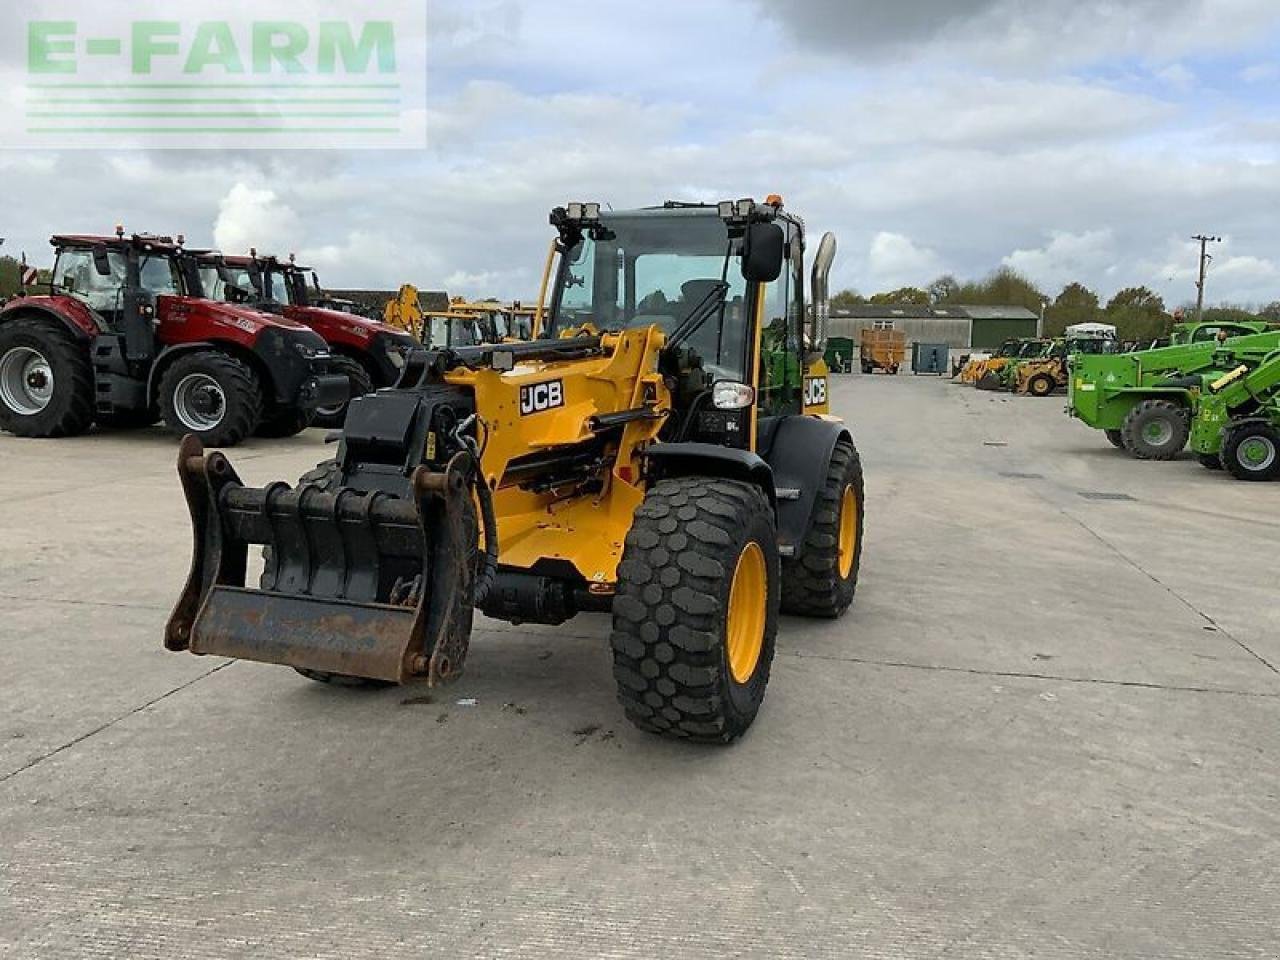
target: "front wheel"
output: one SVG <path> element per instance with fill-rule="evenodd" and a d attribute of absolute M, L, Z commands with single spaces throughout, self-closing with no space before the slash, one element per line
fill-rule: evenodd
<path fill-rule="evenodd" d="M 178 357 L 164 372 L 159 387 L 159 404 L 166 426 L 176 434 L 193 434 L 207 447 L 232 447 L 254 433 L 261 420 L 263 400 L 258 378 L 246 364 L 228 355 L 212 351 L 199 351 Z"/>
<path fill-rule="evenodd" d="M 1189 412 L 1181 405 L 1165 400 L 1152 399 L 1144 401 L 1135 406 L 1126 417 L 1122 429 L 1124 447 L 1139 459 L 1161 461 L 1172 460 L 1186 447 L 1190 432 Z"/>
<path fill-rule="evenodd" d="M 1122 431 L 1118 430 L 1109 429 L 1104 432 L 1107 439 L 1112 446 L 1121 450 L 1125 449 L 1125 444 Z"/>
<path fill-rule="evenodd" d="M 345 375 L 349 383 L 349 399 L 336 406 L 317 409 L 314 422 L 315 426 L 330 429 L 341 429 L 344 425 L 350 401 L 374 391 L 374 385 L 372 379 L 364 367 L 357 361 L 348 357 L 336 355 L 330 359 L 330 372 L 336 375 Z"/>
<path fill-rule="evenodd" d="M 1027 384 L 1027 392 L 1032 396 L 1041 398 L 1050 396 L 1057 388 L 1057 381 L 1050 373 L 1038 373 L 1031 377 Z"/>
<path fill-rule="evenodd" d="M 272 439 L 282 439 L 295 436 L 313 425 L 316 418 L 316 412 L 312 410 L 305 410 L 294 408 L 283 408 L 264 418 L 255 432 L 256 436 Z"/>
<path fill-rule="evenodd" d="M 1261 422 L 1250 422 L 1231 428 L 1225 439 L 1222 454 L 1223 464 L 1229 473 L 1238 480 L 1251 481 L 1268 481 L 1280 478 L 1280 430 L 1270 424 Z"/>
<path fill-rule="evenodd" d="M 760 488 L 737 481 L 692 477 L 660 481 L 648 491 L 627 535 L 614 604 L 611 643 L 618 696 L 628 718 L 641 729 L 665 736 L 709 743 L 727 743 L 741 736 L 753 723 L 764 697 L 773 661 L 779 604 L 779 562 L 773 509 Z"/>

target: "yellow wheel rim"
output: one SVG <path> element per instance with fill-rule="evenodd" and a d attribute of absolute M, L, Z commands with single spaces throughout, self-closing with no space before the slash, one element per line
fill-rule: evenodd
<path fill-rule="evenodd" d="M 743 550 L 736 565 L 730 592 L 726 625 L 727 656 L 731 673 L 736 683 L 743 684 L 749 681 L 755 671 L 762 651 L 766 621 L 767 597 L 767 581 L 765 557 L 758 543 L 750 542 Z"/>
<path fill-rule="evenodd" d="M 851 484 L 846 487 L 842 496 L 839 523 L 838 554 L 838 568 L 841 579 L 848 579 L 852 571 L 857 547 L 857 533 L 858 505 L 853 486 Z"/>

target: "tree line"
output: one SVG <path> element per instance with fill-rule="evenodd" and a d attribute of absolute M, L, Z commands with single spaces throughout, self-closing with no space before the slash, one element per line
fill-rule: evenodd
<path fill-rule="evenodd" d="M 1068 326 L 1089 322 L 1103 322 L 1117 326 L 1117 336 L 1123 340 L 1155 339 L 1168 336 L 1175 319 L 1162 298 L 1146 286 L 1133 286 L 1120 290 L 1104 304 L 1098 294 L 1080 282 L 1067 283 L 1056 297 L 1050 297 L 1025 276 L 1005 265 L 981 280 L 961 282 L 951 275 L 943 275 L 925 287 L 906 287 L 865 297 L 853 290 L 842 290 L 831 298 L 831 306 L 836 309 L 865 304 L 902 304 L 928 306 L 964 305 L 979 306 L 1018 306 L 1039 313 L 1045 303 L 1045 336 L 1061 336 Z M 1205 320 L 1265 319 L 1280 323 L 1280 301 L 1276 301 L 1257 311 L 1241 306 L 1221 304 L 1205 309 Z M 1187 306 L 1185 311 L 1189 320 L 1194 311 Z"/>

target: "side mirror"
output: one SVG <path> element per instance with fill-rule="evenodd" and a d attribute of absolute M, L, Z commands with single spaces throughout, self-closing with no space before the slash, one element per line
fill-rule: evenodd
<path fill-rule="evenodd" d="M 92 247 L 92 256 L 96 272 L 101 276 L 106 277 L 111 277 L 113 273 L 107 246 L 99 244 Z"/>
<path fill-rule="evenodd" d="M 785 233 L 777 223 L 756 222 L 748 224 L 745 235 L 742 268 L 743 277 L 750 283 L 769 283 L 777 280 L 781 273 L 785 257 Z"/>

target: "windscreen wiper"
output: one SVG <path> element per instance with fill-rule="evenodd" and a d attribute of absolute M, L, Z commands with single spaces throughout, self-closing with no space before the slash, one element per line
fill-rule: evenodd
<path fill-rule="evenodd" d="M 727 282 L 721 281 L 716 284 L 681 323 L 668 336 L 665 347 L 669 349 L 677 347 L 687 340 L 723 305 L 730 286 Z"/>

